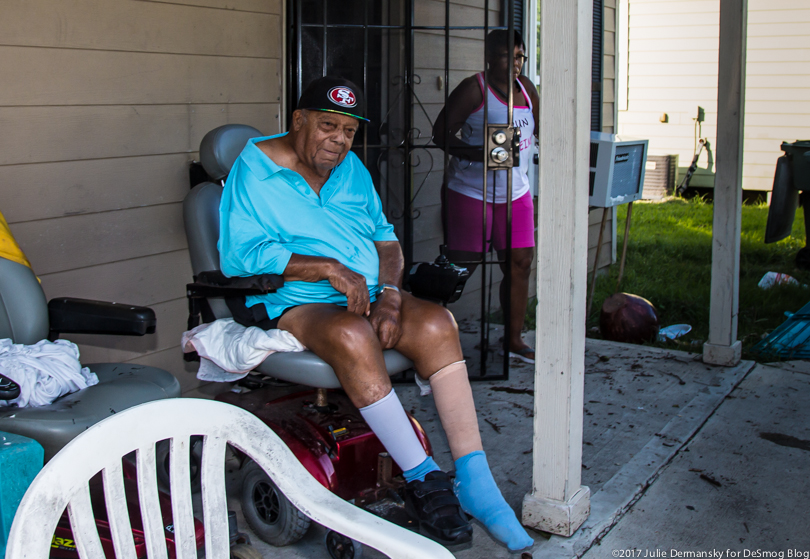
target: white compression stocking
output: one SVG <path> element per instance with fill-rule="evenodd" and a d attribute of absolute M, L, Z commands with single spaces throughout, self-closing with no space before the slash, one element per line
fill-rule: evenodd
<path fill-rule="evenodd" d="M 427 456 L 414 431 L 413 427 L 393 389 L 386 396 L 368 406 L 359 409 L 362 416 L 396 463 L 404 471 L 411 470 L 424 462 Z"/>

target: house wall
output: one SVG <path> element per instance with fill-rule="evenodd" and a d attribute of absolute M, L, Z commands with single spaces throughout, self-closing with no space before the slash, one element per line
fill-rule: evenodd
<path fill-rule="evenodd" d="M 719 0 L 629 0 L 629 42 L 622 47 L 628 50 L 626 87 L 627 105 L 619 107 L 620 134 L 650 138 L 650 152 L 657 155 L 678 154 L 681 174 L 692 161 L 695 140 L 695 119 L 699 105 L 706 111 L 701 133 L 713 146 L 716 132 Z M 810 104 L 807 93 L 810 82 L 810 5 L 804 0 L 749 0 L 744 163 L 742 188 L 752 190 L 771 190 L 776 159 L 781 155 L 780 142 L 806 138 L 810 119 Z M 701 155 L 698 172 L 691 182 L 692 186 L 713 187 L 713 147 L 708 155 Z M 668 115 L 668 123 L 658 122 L 664 112 Z"/>
<path fill-rule="evenodd" d="M 47 297 L 64 296 L 108 300 L 152 307 L 157 315 L 157 334 L 140 338 L 74 335 L 69 338 L 79 344 L 83 361 L 125 361 L 164 368 L 177 375 L 185 393 L 199 386 L 191 367 L 184 364 L 178 343 L 188 315 L 183 286 L 192 278 L 182 219 L 182 200 L 189 188 L 188 168 L 206 131 L 231 121 L 253 125 L 268 134 L 279 131 L 282 54 L 282 0 L 175 0 L 166 3 L 143 0 L 1 0 L 0 5 L 0 76 L 0 208 L 41 280 Z"/>
<path fill-rule="evenodd" d="M 617 0 L 604 0 L 603 13 L 603 69 L 602 92 L 602 131 L 608 133 L 615 133 L 615 113 L 616 44 Z M 616 229 L 615 218 L 616 213 L 614 209 L 593 208 L 589 211 L 588 242 L 588 271 L 592 272 L 595 264 L 600 273 L 608 268 L 615 259 L 615 233 Z M 602 215 L 604 211 L 608 212 L 602 237 L 602 246 L 599 256 L 599 262 L 595 263 L 601 225 Z"/>

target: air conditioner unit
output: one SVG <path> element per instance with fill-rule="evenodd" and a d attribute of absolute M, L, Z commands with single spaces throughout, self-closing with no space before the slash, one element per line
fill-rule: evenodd
<path fill-rule="evenodd" d="M 673 194 L 677 185 L 677 176 L 679 155 L 674 154 L 672 155 L 648 155 L 645 167 L 645 172 L 643 194 L 643 199 L 648 200 L 658 200 Z"/>
<path fill-rule="evenodd" d="M 631 202 L 641 198 L 643 189 L 646 159 L 648 150 L 648 139 L 626 139 L 609 133 L 591 132 L 590 155 L 590 174 L 589 205 L 593 207 L 611 207 Z"/>

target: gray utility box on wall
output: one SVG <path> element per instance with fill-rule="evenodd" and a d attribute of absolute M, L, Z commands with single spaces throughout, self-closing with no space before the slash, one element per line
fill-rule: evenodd
<path fill-rule="evenodd" d="M 645 167 L 645 173 L 642 199 L 657 200 L 673 194 L 677 185 L 678 176 L 678 154 L 672 155 L 648 155 Z"/>
<path fill-rule="evenodd" d="M 612 134 L 591 131 L 590 154 L 590 174 L 589 205 L 593 207 L 611 207 L 632 202 L 641 198 L 643 189 L 648 146 L 648 139 L 628 139 Z"/>

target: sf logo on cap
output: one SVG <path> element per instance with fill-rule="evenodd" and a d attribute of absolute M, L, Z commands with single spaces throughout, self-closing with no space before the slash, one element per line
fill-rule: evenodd
<path fill-rule="evenodd" d="M 332 88 L 328 93 L 328 96 L 331 101 L 336 104 L 345 107 L 354 107 L 357 102 L 354 93 L 347 87 L 340 86 Z"/>

